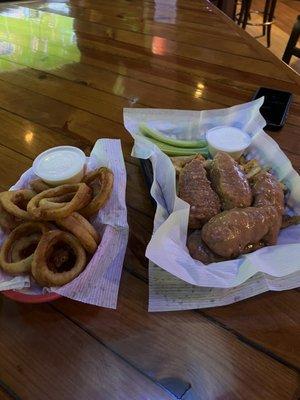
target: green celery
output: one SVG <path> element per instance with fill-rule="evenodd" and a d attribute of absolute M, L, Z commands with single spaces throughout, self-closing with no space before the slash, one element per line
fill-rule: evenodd
<path fill-rule="evenodd" d="M 163 134 L 159 131 L 158 130 L 149 128 L 148 126 L 144 124 L 140 124 L 139 129 L 142 134 L 147 137 L 166 144 L 169 145 L 181 148 L 192 148 L 192 149 L 205 147 L 207 144 L 206 140 L 197 140 L 193 141 L 187 140 L 181 140 L 168 137 Z"/>
<path fill-rule="evenodd" d="M 148 137 L 148 139 L 159 147 L 161 151 L 165 153 L 170 156 L 186 156 L 200 153 L 204 156 L 208 157 L 208 149 L 207 147 L 195 148 L 182 148 L 169 145 L 170 144 L 163 143 L 154 139 Z"/>

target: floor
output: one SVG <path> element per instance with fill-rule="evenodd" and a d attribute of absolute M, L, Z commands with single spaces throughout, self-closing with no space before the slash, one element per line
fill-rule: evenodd
<path fill-rule="evenodd" d="M 297 15 L 300 14 L 300 0 L 278 0 L 275 13 L 276 17 L 276 21 L 272 28 L 271 47 L 268 49 L 281 59 L 288 40 L 294 23 L 295 23 Z M 266 46 L 266 37 L 262 37 L 262 27 L 247 26 L 247 31 L 261 43 Z M 266 0 L 253 0 L 252 10 L 262 10 Z M 300 59 L 293 57 L 289 65 L 294 68 L 300 74 Z M 255 14 L 252 14 L 252 18 L 253 22 L 257 22 L 261 17 Z"/>

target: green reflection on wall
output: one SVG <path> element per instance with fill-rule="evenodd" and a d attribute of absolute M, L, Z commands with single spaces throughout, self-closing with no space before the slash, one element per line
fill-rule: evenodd
<path fill-rule="evenodd" d="M 52 69 L 57 68 L 65 64 L 79 61 L 80 57 L 80 53 L 77 47 L 76 36 L 73 27 L 73 18 L 69 17 L 22 7 L 8 9 L 0 12 L 0 72 L 21 68 L 26 66 L 35 68 Z M 16 64 L 5 61 L 7 60 L 15 62 Z"/>

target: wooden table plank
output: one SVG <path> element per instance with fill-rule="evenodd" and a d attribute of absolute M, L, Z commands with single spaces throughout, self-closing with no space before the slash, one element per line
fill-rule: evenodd
<path fill-rule="evenodd" d="M 37 93 L 33 94 L 30 90 L 20 88 L 12 84 L 2 81 L 0 84 L 0 108 L 22 117 L 45 127 L 56 130 L 65 132 L 66 135 L 70 134 L 83 137 L 94 143 L 100 137 L 122 138 L 122 143 L 125 154 L 129 155 L 132 147 L 132 139 L 121 125 L 110 120 L 73 107 L 56 100 Z"/>
<path fill-rule="evenodd" d="M 213 102 L 217 104 L 229 106 L 235 104 L 239 101 L 247 101 L 253 93 L 257 86 L 250 83 L 240 82 L 234 86 L 232 80 L 228 86 L 224 80 L 216 82 L 216 77 L 214 74 L 213 79 L 209 79 L 210 75 L 205 71 L 201 71 L 201 78 L 197 76 L 193 77 L 189 74 L 187 74 L 171 71 L 152 66 L 145 69 L 145 64 L 135 61 L 133 67 L 129 63 L 127 59 L 121 58 L 114 63 L 108 57 L 109 65 L 105 65 L 105 58 L 102 57 L 98 59 L 97 69 L 93 65 L 96 62 L 87 57 L 81 60 L 81 64 L 77 63 L 69 64 L 67 59 L 51 54 L 51 58 L 55 59 L 57 63 L 62 65 L 62 67 L 51 72 L 52 75 L 67 79 L 79 84 L 81 84 L 132 100 L 132 93 L 135 93 L 134 99 L 138 99 L 138 103 L 152 107 L 155 100 L 160 107 L 166 106 L 167 101 L 171 102 L 169 97 L 173 97 L 177 107 L 181 106 L 183 108 L 189 104 L 195 102 L 195 106 L 199 108 L 199 97 Z M 49 72 L 45 62 L 45 58 L 43 53 L 37 51 L 34 58 L 29 60 L 25 63 L 16 65 L 9 61 L 9 56 L 2 56 L 1 59 L 4 66 L 14 69 L 21 69 L 23 65 L 41 71 Z M 158 99 L 154 94 L 158 86 L 166 88 Z M 202 84 L 206 89 L 196 95 L 197 85 Z M 179 98 L 179 92 L 187 93 L 186 100 L 182 99 L 182 93 Z M 40 79 L 47 79 L 48 74 L 39 74 Z M 121 61 L 125 68 L 120 69 L 117 65 Z M 227 96 L 223 95 L 225 90 Z M 273 82 L 276 86 L 277 81 Z M 143 69 L 142 73 L 139 72 Z"/>
<path fill-rule="evenodd" d="M 10 390 L 7 388 L 5 388 L 3 383 L 1 381 L 0 383 L 0 400 L 10 400 L 14 399 L 16 400 L 16 396 L 15 398 L 14 396 L 10 394 Z"/>
<path fill-rule="evenodd" d="M 88 84 L 90 78 L 88 69 L 86 74 L 77 73 L 75 66 L 75 74 L 69 73 L 67 68 L 58 70 L 53 73 L 40 73 L 44 70 L 43 66 L 39 69 L 20 68 L 17 64 L 2 59 L 2 64 L 16 67 L 16 71 L 12 72 L 8 72 L 0 76 L 1 80 L 55 99 L 78 108 L 106 118 L 108 116 L 113 121 L 122 123 L 123 119 L 122 111 L 124 107 L 130 107 L 134 104 L 137 106 L 141 105 L 153 107 L 157 87 L 141 82 L 127 81 L 121 77 L 114 76 L 113 83 L 110 75 L 106 73 L 101 78 L 96 80 L 96 84 L 92 85 Z M 197 109 L 207 107 L 216 107 L 218 98 L 216 97 L 215 101 L 209 101 L 203 98 L 194 98 L 194 91 L 189 95 L 176 92 L 165 88 L 161 88 L 161 96 L 157 101 L 158 105 L 164 109 L 167 105 L 167 99 L 172 98 L 173 105 L 178 108 L 186 108 L 189 104 L 192 108 Z M 57 88 L 62 86 L 65 88 L 67 95 L 60 97 Z M 133 92 L 137 93 L 134 98 L 129 94 Z M 109 80 L 105 81 L 105 75 L 108 75 Z M 96 77 L 94 73 L 94 81 Z"/>
<path fill-rule="evenodd" d="M 81 7 L 77 7 L 76 3 L 70 3 L 70 7 L 65 10 L 55 10 L 55 13 L 62 15 L 67 15 L 73 17 L 77 20 L 87 21 L 93 23 L 108 25 L 113 28 L 118 28 L 130 31 L 142 31 L 148 28 L 148 26 L 153 20 L 154 15 L 147 15 L 145 11 L 136 16 L 137 15 L 130 16 L 118 11 L 118 4 L 114 3 L 115 10 L 111 13 L 108 12 L 104 13 L 102 12 L 103 6 L 99 5 L 101 7 L 101 11 L 93 6 L 94 8 L 85 9 Z M 195 20 L 195 16 L 184 11 L 186 17 L 180 17 L 176 16 L 176 24 L 179 28 L 183 28 L 188 31 L 193 31 L 214 34 L 215 31 L 211 24 L 216 24 L 220 34 L 232 38 L 238 35 L 234 32 L 226 30 L 219 17 L 215 15 L 208 10 L 204 9 L 197 13 L 197 20 Z M 33 3 L 29 3 L 25 6 L 43 11 L 48 11 L 53 12 L 51 6 L 44 2 Z M 158 25 L 170 22 L 172 23 L 173 15 L 163 17 L 158 17 L 156 23 Z M 136 15 L 138 10 L 135 10 Z"/>
<path fill-rule="evenodd" d="M 46 127 L 30 121 L 15 114 L 13 114 L 3 109 L 0 109 L 0 117 L 1 121 L 0 128 L 0 144 L 5 146 L 31 159 L 33 159 L 40 153 L 51 147 L 62 145 L 74 145 L 79 147 L 87 153 L 91 150 L 92 142 L 86 138 L 75 134 L 70 135 L 68 132 L 62 130 L 58 131 L 53 129 L 46 128 Z M 9 131 L 9 135 L 5 134 Z"/>
<path fill-rule="evenodd" d="M 16 178 L 22 174 L 31 164 L 31 160 L 30 160 L 22 155 L 1 145 L 0 146 L 0 157 L 1 161 L 0 165 L 1 187 L 9 187 L 16 182 Z"/>
<path fill-rule="evenodd" d="M 97 51 L 91 47 L 86 46 L 81 60 L 83 64 L 93 65 L 97 67 L 109 64 L 109 70 L 117 69 L 121 74 L 125 71 L 130 74 L 129 68 L 133 69 L 134 73 L 142 71 L 147 71 L 156 76 L 158 71 L 163 71 L 165 77 L 174 75 L 174 78 L 180 81 L 181 76 L 185 76 L 185 80 L 193 80 L 197 79 L 198 83 L 206 84 L 212 82 L 228 86 L 227 91 L 231 85 L 242 89 L 246 87 L 251 88 L 265 85 L 282 89 L 290 90 L 294 93 L 300 93 L 299 88 L 292 83 L 284 82 L 269 76 L 262 76 L 257 74 L 253 71 L 251 74 L 229 68 L 225 69 L 217 65 L 211 64 L 201 61 L 194 63 L 190 61 L 182 60 L 175 64 L 169 61 L 165 58 L 155 58 L 151 60 L 151 65 L 147 64 L 147 60 L 141 57 L 137 58 L 131 57 L 128 54 L 124 55 L 117 52 L 112 52 L 109 48 L 97 49 Z M 120 63 L 123 68 L 117 68 Z"/>
<path fill-rule="evenodd" d="M 295 290 L 284 292 L 268 293 L 231 306 L 213 309 L 204 311 L 204 314 L 212 317 L 231 329 L 235 330 L 240 334 L 249 339 L 254 340 L 257 346 L 261 346 L 300 370 L 300 329 L 299 298 L 299 292 Z"/>
<path fill-rule="evenodd" d="M 110 399 L 123 400 L 134 399 L 138 400 L 145 399 L 170 400 L 175 398 L 126 362 L 106 348 L 106 346 L 99 342 L 47 305 L 21 305 L 2 298 L 0 312 L 1 319 L 0 342 L 0 379 L 7 383 L 21 399 L 40 399 L 44 398 L 57 400 L 64 399 L 91 399 L 103 400 Z"/>
<path fill-rule="evenodd" d="M 239 341 L 232 333 L 227 332 L 196 313 L 191 311 L 174 313 L 148 313 L 146 309 L 147 305 L 146 284 L 124 272 L 117 311 L 103 310 L 64 300 L 60 300 L 54 303 L 54 307 L 62 312 L 101 340 L 106 346 L 124 357 L 143 372 L 151 375 L 156 380 L 160 382 L 167 378 L 176 378 L 181 382 L 185 382 L 191 385 L 191 391 L 197 399 L 215 399 L 219 398 L 238 399 L 291 399 L 297 388 L 297 373 Z"/>
<path fill-rule="evenodd" d="M 253 59 L 244 56 L 228 55 L 227 53 L 219 52 L 213 50 L 202 48 L 195 52 L 194 47 L 182 44 L 174 45 L 164 38 L 146 46 L 138 46 L 135 44 L 118 42 L 111 39 L 107 39 L 103 40 L 99 39 L 93 40 L 93 35 L 85 35 L 81 34 L 79 45 L 82 49 L 91 47 L 95 50 L 108 49 L 112 52 L 122 54 L 127 57 L 142 58 L 150 54 L 152 59 L 158 59 L 163 54 L 164 60 L 174 64 L 176 58 L 177 64 L 187 61 L 199 61 L 218 66 L 234 69 L 238 73 L 239 71 L 251 74 L 253 70 Z M 275 66 L 267 61 L 261 60 L 256 60 L 256 64 L 255 73 L 261 75 L 269 74 L 274 78 L 289 81 L 288 77 L 279 67 Z"/>
<path fill-rule="evenodd" d="M 209 3 L 205 2 L 190 0 L 177 0 L 174 5 L 171 0 L 159 0 L 159 4 L 156 0 L 144 0 L 143 3 L 146 7 L 156 7 L 158 6 L 164 8 L 170 8 L 171 5 L 178 10 L 191 10 L 199 12 L 207 10 Z M 102 4 L 111 4 L 109 0 L 100 0 L 96 3 L 92 0 L 72 0 L 72 4 L 78 4 L 82 8 L 86 8 L 90 9 L 90 8 L 99 6 L 100 8 Z M 136 7 L 141 8 L 141 0 L 131 0 L 128 4 L 128 0 L 117 0 L 116 3 L 118 6 L 128 6 L 131 4 L 134 8 Z"/>

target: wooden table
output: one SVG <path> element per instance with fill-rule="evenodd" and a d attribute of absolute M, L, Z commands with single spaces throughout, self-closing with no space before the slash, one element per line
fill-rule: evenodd
<path fill-rule="evenodd" d="M 124 267 L 117 311 L 98 308 L 63 299 L 47 305 L 26 305 L 14 303 L 0 296 L 0 399 L 60 400 L 77 399 L 127 399 L 276 400 L 298 399 L 300 358 L 299 313 L 300 302 L 298 290 L 265 294 L 227 307 L 195 311 L 151 314 L 147 312 L 147 262 L 144 256 L 145 247 L 151 235 L 154 211 L 137 161 L 130 157 L 132 141 L 122 125 L 122 107 L 152 107 L 190 109 L 222 108 L 250 100 L 256 88 L 262 85 L 292 91 L 295 96 L 286 126 L 274 137 L 299 171 L 300 165 L 300 79 L 297 75 L 208 2 L 192 0 L 70 0 L 70 2 L 2 4 L 0 12 L 0 156 L 0 186 L 6 190 L 31 163 L 35 156 L 48 147 L 65 144 L 76 145 L 88 152 L 98 137 L 121 138 L 128 171 L 127 203 L 131 232 Z"/>

